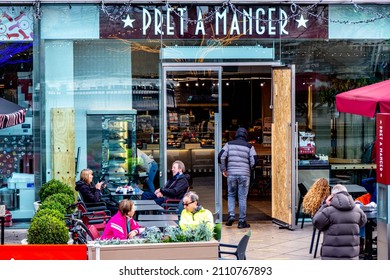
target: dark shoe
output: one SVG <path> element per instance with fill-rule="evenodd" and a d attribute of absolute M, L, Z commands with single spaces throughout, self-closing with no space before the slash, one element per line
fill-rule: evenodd
<path fill-rule="evenodd" d="M 239 221 L 238 226 L 238 228 L 249 228 L 250 227 L 250 223 L 249 225 L 246 221 Z"/>
<path fill-rule="evenodd" d="M 235 218 L 231 216 L 232 217 L 229 217 L 227 222 L 224 224 L 227 226 L 232 226 L 233 222 L 234 224 Z"/>

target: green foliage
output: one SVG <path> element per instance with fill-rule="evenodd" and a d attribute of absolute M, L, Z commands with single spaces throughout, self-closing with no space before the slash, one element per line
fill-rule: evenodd
<path fill-rule="evenodd" d="M 184 242 L 189 242 L 210 241 L 213 237 L 213 231 L 206 222 L 202 222 L 194 229 L 183 230 L 179 227 L 166 227 L 163 234 L 158 227 L 149 227 L 142 233 L 140 237 L 134 237 L 133 239 L 125 240 L 114 239 L 108 240 L 98 240 L 97 242 L 101 245 L 118 245 L 131 244 L 154 243 Z"/>
<path fill-rule="evenodd" d="M 62 220 L 65 218 L 64 214 L 59 211 L 55 209 L 47 208 L 43 209 L 39 208 L 37 212 L 34 216 L 32 220 L 33 220 L 39 217 L 43 217 L 48 216 L 56 218 L 60 220 Z"/>
<path fill-rule="evenodd" d="M 71 187 L 68 185 L 58 180 L 54 179 L 51 180 L 42 185 L 41 189 L 39 191 L 39 196 L 42 203 L 46 200 L 47 197 L 54 194 L 63 193 L 68 195 L 72 198 L 74 202 L 75 198 L 75 194 Z"/>
<path fill-rule="evenodd" d="M 170 226 L 165 228 L 165 232 L 164 232 L 166 239 L 165 237 L 164 242 L 184 242 L 186 241 L 186 237 L 180 227 L 174 227 Z"/>
<path fill-rule="evenodd" d="M 67 244 L 69 237 L 69 233 L 64 221 L 50 215 L 43 215 L 39 217 L 34 217 L 31 223 L 27 233 L 27 240 L 28 244 Z"/>
<path fill-rule="evenodd" d="M 148 243 L 157 243 L 161 242 L 162 238 L 163 238 L 163 234 L 158 227 L 149 227 L 143 232 L 142 237 L 146 239 Z"/>
<path fill-rule="evenodd" d="M 58 211 L 64 215 L 66 214 L 66 208 L 65 206 L 61 204 L 61 202 L 54 200 L 47 200 L 42 203 L 42 204 L 39 208 L 40 210 L 47 209 L 53 209 Z"/>
<path fill-rule="evenodd" d="M 57 193 L 52 195 L 51 195 L 45 199 L 44 203 L 47 203 L 52 201 L 54 202 L 58 202 L 63 206 L 65 207 L 67 215 L 68 214 L 70 214 L 74 212 L 74 208 L 69 208 L 69 205 L 73 204 L 74 202 L 73 196 L 69 196 L 68 194 L 62 193 Z"/>

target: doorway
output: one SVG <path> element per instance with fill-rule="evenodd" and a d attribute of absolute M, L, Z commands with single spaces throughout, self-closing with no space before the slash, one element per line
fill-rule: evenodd
<path fill-rule="evenodd" d="M 213 64 L 199 67 L 200 64 L 163 64 L 163 104 L 162 120 L 167 124 L 160 127 L 166 127 L 162 135 L 161 143 L 165 143 L 162 160 L 165 160 L 163 170 L 169 170 L 173 160 L 179 159 L 184 162 L 192 178 L 192 189 L 199 194 L 202 205 L 212 211 L 227 215 L 226 183 L 223 179 L 217 163 L 217 153 L 227 141 L 234 139 L 235 133 L 238 127 L 245 127 L 248 131 L 248 141 L 254 145 L 257 153 L 261 159 L 261 165 L 253 171 L 250 191 L 248 195 L 248 203 L 247 216 L 249 221 L 271 220 L 272 214 L 271 161 L 271 132 L 272 112 L 271 107 L 272 65 L 248 64 L 218 64 L 218 68 Z"/>

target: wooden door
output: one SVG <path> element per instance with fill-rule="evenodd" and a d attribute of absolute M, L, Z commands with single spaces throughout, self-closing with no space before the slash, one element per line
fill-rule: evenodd
<path fill-rule="evenodd" d="M 295 214 L 294 210 L 295 200 L 295 187 L 296 183 L 295 174 L 295 156 L 296 152 L 294 147 L 295 115 L 295 107 L 293 79 L 294 75 L 294 67 L 281 67 L 272 69 L 272 102 L 273 106 L 272 135 L 272 217 L 274 222 L 286 228 L 291 228 L 295 226 L 294 220 Z"/>

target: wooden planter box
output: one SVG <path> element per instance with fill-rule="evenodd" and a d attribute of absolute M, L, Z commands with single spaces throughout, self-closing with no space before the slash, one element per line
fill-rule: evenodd
<path fill-rule="evenodd" d="M 218 259 L 218 241 L 214 240 L 206 242 L 184 242 L 162 243 L 133 244 L 119 245 L 110 245 L 96 246 L 93 244 L 88 244 L 88 259 L 91 260 L 154 260 L 185 260 L 189 259 L 208 260 L 214 260 Z"/>

